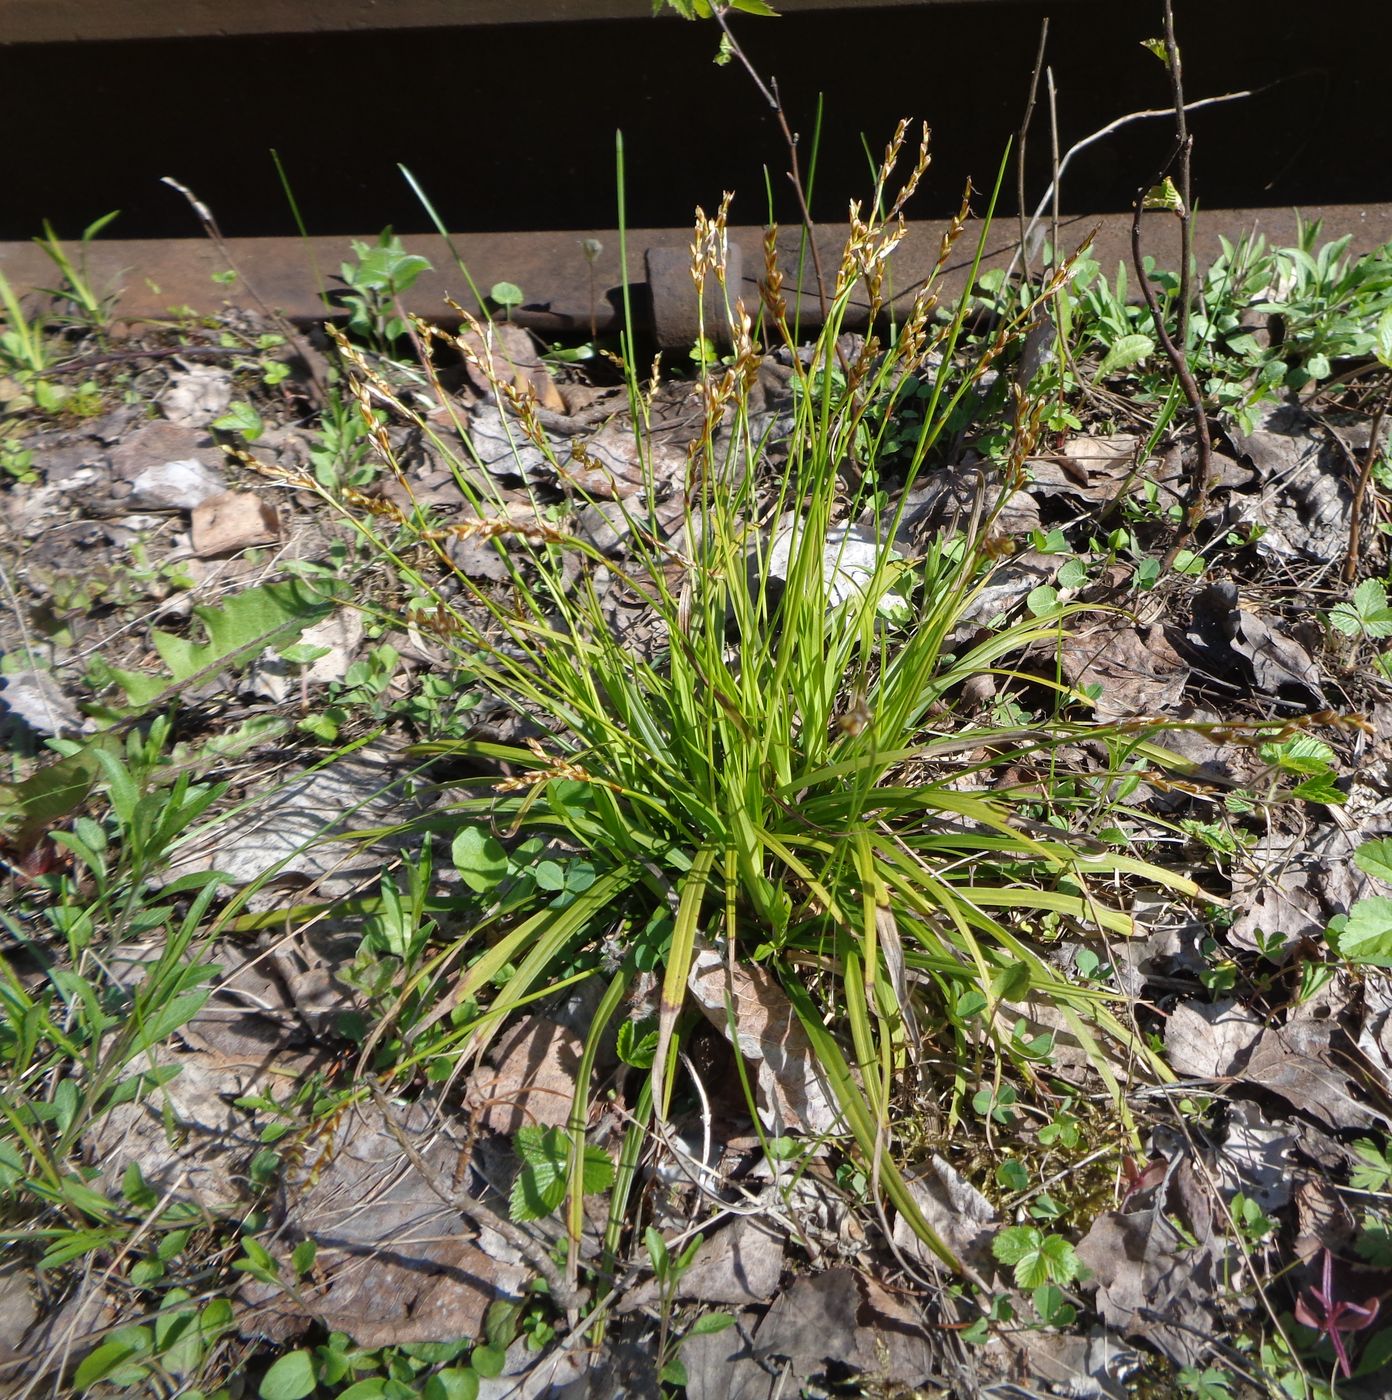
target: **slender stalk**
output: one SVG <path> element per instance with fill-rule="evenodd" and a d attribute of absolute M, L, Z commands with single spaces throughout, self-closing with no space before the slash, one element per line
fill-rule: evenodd
<path fill-rule="evenodd" d="M 1343 573 L 1345 584 L 1352 584 L 1356 578 L 1360 557 L 1362 516 L 1367 489 L 1379 454 L 1379 441 L 1383 422 L 1392 403 L 1392 386 L 1379 402 L 1372 424 L 1370 435 L 1354 493 L 1351 509 L 1348 550 Z"/>
<path fill-rule="evenodd" d="M 1191 170 L 1192 138 L 1189 132 L 1183 93 L 1181 54 L 1175 38 L 1172 0 L 1164 0 L 1165 46 L 1170 76 L 1175 115 L 1175 127 L 1178 153 L 1177 180 L 1181 203 L 1181 263 L 1179 297 L 1178 344 L 1187 355 L 1189 339 L 1188 333 L 1192 298 L 1192 193 Z"/>
<path fill-rule="evenodd" d="M 1059 168 L 1059 141 L 1057 111 L 1057 97 L 1052 68 L 1046 69 L 1046 80 L 1049 102 L 1051 150 L 1052 169 L 1057 172 Z M 1060 260 L 1059 242 L 1061 221 L 1059 181 L 1055 178 L 1052 183 L 1051 237 L 1053 265 L 1057 266 Z"/>
<path fill-rule="evenodd" d="M 1025 164 L 1028 131 L 1032 120 L 1046 48 L 1049 24 L 1049 19 L 1046 15 L 1041 22 L 1038 50 L 1031 75 L 1026 104 L 1017 139 L 1017 204 L 1020 236 L 1019 247 L 1023 277 L 1026 284 L 1030 281 L 1031 272 L 1027 241 L 1027 224 L 1025 183 L 1026 177 Z"/>
<path fill-rule="evenodd" d="M 798 155 L 799 138 L 791 129 L 781 98 L 776 78 L 765 82 L 732 34 L 721 6 L 713 6 L 713 12 L 725 36 L 729 50 L 745 69 L 763 98 L 775 115 L 788 150 L 790 167 L 787 173 L 795 193 L 803 226 L 806 231 L 814 267 L 822 318 L 825 323 L 828 313 L 828 299 L 825 279 L 814 233 L 814 227 L 800 170 Z"/>
<path fill-rule="evenodd" d="M 172 177 L 161 177 L 163 182 L 183 195 L 229 268 L 236 272 L 242 285 L 265 317 L 278 328 L 303 361 L 314 391 L 317 406 L 322 406 L 328 399 L 328 388 L 321 366 L 323 361 L 284 315 L 270 306 L 238 267 L 210 208 L 185 185 Z"/>
<path fill-rule="evenodd" d="M 1176 121 L 1176 142 L 1170 154 L 1151 181 L 1139 189 L 1134 206 L 1131 236 L 1133 265 L 1158 338 L 1176 374 L 1189 407 L 1196 434 L 1197 451 L 1189 487 L 1187 506 L 1177 535 L 1161 563 L 1167 569 L 1207 511 L 1212 451 L 1211 436 L 1205 407 L 1187 355 L 1192 248 L 1190 158 L 1192 139 L 1187 128 L 1179 52 L 1174 33 L 1172 0 L 1165 0 L 1165 42 Z M 1162 184 L 1172 170 L 1177 170 L 1179 202 L 1177 212 L 1181 222 L 1181 273 L 1177 337 L 1171 338 L 1164 315 L 1144 267 L 1141 245 L 1141 221 L 1149 191 Z"/>

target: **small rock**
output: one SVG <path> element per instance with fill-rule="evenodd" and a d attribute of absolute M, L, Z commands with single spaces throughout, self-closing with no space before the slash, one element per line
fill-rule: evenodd
<path fill-rule="evenodd" d="M 119 480 L 133 482 L 149 469 L 171 462 L 192 460 L 210 468 L 219 465 L 223 456 L 206 432 L 167 421 L 152 421 L 137 429 L 114 446 L 109 454 L 113 475 Z"/>
<path fill-rule="evenodd" d="M 90 731 L 92 723 L 81 715 L 72 701 L 62 690 L 50 672 L 30 669 L 14 672 L 4 677 L 0 700 L 10 711 L 36 733 L 43 735 L 67 735 Z"/>
<path fill-rule="evenodd" d="M 233 392 L 231 373 L 225 369 L 196 365 L 176 373 L 159 406 L 166 419 L 183 426 L 204 428 L 229 408 Z"/>
<path fill-rule="evenodd" d="M 180 459 L 153 465 L 140 473 L 133 481 L 130 503 L 133 507 L 148 509 L 174 509 L 190 511 L 212 497 L 227 493 L 227 484 L 221 473 L 194 459 Z"/>
<path fill-rule="evenodd" d="M 201 502 L 192 512 L 192 544 L 195 554 L 202 558 L 211 558 L 248 548 L 275 543 L 280 537 L 280 523 L 275 508 L 267 501 L 250 492 L 225 492 Z"/>

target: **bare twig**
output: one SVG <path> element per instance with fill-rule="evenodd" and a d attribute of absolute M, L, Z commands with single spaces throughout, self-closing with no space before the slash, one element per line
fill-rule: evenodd
<path fill-rule="evenodd" d="M 1165 40 L 1176 121 L 1176 145 L 1151 181 L 1141 187 L 1136 197 L 1131 232 L 1132 258 L 1140 287 L 1160 342 L 1176 374 L 1189 407 L 1197 438 L 1197 450 L 1186 507 L 1178 533 L 1161 564 L 1168 568 L 1207 511 L 1212 445 L 1206 410 L 1187 356 L 1188 300 L 1192 289 L 1188 270 L 1192 257 L 1191 197 L 1189 170 L 1191 143 L 1185 116 L 1179 53 L 1174 34 L 1172 0 L 1164 0 Z M 1141 245 L 1141 221 L 1149 192 L 1163 182 L 1177 166 L 1179 177 L 1177 213 L 1181 221 L 1182 265 L 1178 337 L 1172 339 L 1157 298 L 1145 271 Z"/>
<path fill-rule="evenodd" d="M 210 208 L 185 185 L 172 177 L 162 177 L 162 181 L 185 197 L 197 218 L 227 264 L 237 275 L 248 294 L 271 323 L 278 327 L 303 361 L 319 405 L 327 403 L 327 384 L 320 368 L 321 358 L 282 313 L 270 307 L 237 266 Z"/>
<path fill-rule="evenodd" d="M 1392 385 L 1380 400 L 1372 423 L 1370 435 L 1353 496 L 1350 521 L 1348 550 L 1343 573 L 1345 584 L 1352 584 L 1357 576 L 1360 556 L 1362 518 L 1365 498 L 1374 467 L 1379 457 L 1379 442 L 1383 422 L 1392 404 Z"/>
<path fill-rule="evenodd" d="M 1172 0 L 1164 0 L 1165 45 L 1174 103 L 1178 157 L 1178 186 L 1181 204 L 1181 260 L 1177 343 L 1187 356 L 1189 338 L 1188 334 L 1192 295 L 1191 265 L 1193 261 L 1191 168 L 1192 140 L 1188 128 L 1183 94 L 1181 54 L 1175 39 Z"/>
<path fill-rule="evenodd" d="M 1059 146 L 1059 134 L 1057 112 L 1057 95 L 1051 66 L 1045 71 L 1049 102 L 1051 153 L 1051 164 L 1054 172 L 1060 171 Z M 1052 257 L 1055 266 L 1060 262 L 1059 244 L 1061 219 L 1060 212 L 1060 186 L 1057 176 L 1051 182 L 1052 195 L 1051 226 Z"/>
<path fill-rule="evenodd" d="M 1028 134 L 1035 107 L 1039 80 L 1043 67 L 1049 24 L 1049 19 L 1046 15 L 1041 22 L 1038 50 L 1031 75 L 1026 105 L 1019 130 L 1016 149 L 1017 201 L 1020 235 L 1020 251 L 1024 279 L 1028 284 L 1031 274 L 1027 244 L 1025 193 L 1026 170 L 1025 165 Z"/>
<path fill-rule="evenodd" d="M 1035 207 L 1025 228 L 1025 241 L 1031 236 L 1036 225 L 1053 203 L 1057 186 L 1075 156 L 1124 127 L 1138 121 L 1173 116 L 1173 108 L 1143 110 L 1124 115 L 1108 123 L 1072 145 L 1059 162 L 1051 183 Z M 1275 83 L 1254 89 L 1234 92 L 1194 101 L 1187 104 L 1186 111 L 1191 112 L 1214 105 L 1255 96 L 1266 90 Z M 1021 251 L 1017 248 L 1006 275 L 1013 276 L 1021 256 Z"/>
<path fill-rule="evenodd" d="M 790 167 L 787 173 L 794 190 L 812 258 L 822 318 L 826 320 L 828 312 L 828 299 L 825 279 L 814 234 L 814 227 L 801 175 L 798 155 L 799 137 L 791 130 L 775 78 L 765 82 L 734 37 L 728 25 L 722 5 L 714 5 L 712 9 L 725 37 L 729 52 L 740 62 L 775 115 L 788 150 Z"/>

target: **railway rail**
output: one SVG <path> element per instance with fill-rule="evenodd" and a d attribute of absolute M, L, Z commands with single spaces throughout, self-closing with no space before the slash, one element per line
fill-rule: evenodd
<path fill-rule="evenodd" d="M 228 306 L 253 309 L 260 300 L 302 325 L 338 315 L 333 285 L 319 282 L 318 269 L 335 268 L 348 252 L 347 237 L 230 239 L 221 246 L 208 239 L 98 240 L 87 248 L 87 278 L 101 295 L 120 293 L 116 315 L 130 321 L 166 319 L 184 307 L 206 315 Z M 455 235 L 448 246 L 439 236 L 404 237 L 403 242 L 433 264 L 405 297 L 406 307 L 434 321 L 451 321 L 446 296 L 468 305 L 468 283 L 455 255 L 479 288 L 507 280 L 523 288 L 526 300 L 510 313 L 513 320 L 548 337 L 610 332 L 620 324 L 624 302 L 618 231 L 595 229 Z M 696 339 L 695 304 L 687 267 L 690 229 L 629 229 L 630 299 L 640 325 L 664 348 L 689 347 Z M 1220 252 L 1221 241 L 1257 231 L 1276 244 L 1296 241 L 1299 218 L 1323 220 L 1328 230 L 1352 234 L 1350 250 L 1359 254 L 1392 240 L 1392 204 L 1362 207 L 1205 211 L 1197 222 L 1196 255 L 1204 265 Z M 914 223 L 890 263 L 891 306 L 902 315 L 936 262 L 942 225 L 931 220 Z M 1129 214 L 1070 217 L 1059 226 L 1060 245 L 1069 250 L 1090 241 L 1090 251 L 1109 272 L 1130 259 Z M 761 228 L 732 228 L 732 295 L 755 305 L 763 256 Z M 36 287 L 52 280 L 53 265 L 35 244 L 0 244 L 0 271 L 16 287 Z M 798 293 L 791 275 L 798 263 L 799 231 L 791 228 L 779 235 L 790 309 L 807 325 L 816 325 L 821 305 L 809 279 Z M 980 228 L 972 224 L 939 279 L 940 300 L 959 295 L 970 268 Z M 1149 214 L 1145 246 L 1161 266 L 1178 266 L 1178 235 L 1176 222 L 1160 214 Z M 988 235 L 984 268 L 1006 266 L 1018 248 L 1018 223 L 1001 218 Z M 824 224 L 815 229 L 824 265 L 836 265 L 843 231 Z M 863 328 L 867 308 L 853 302 L 847 326 Z M 585 255 L 584 242 L 601 246 L 592 264 Z M 235 281 L 213 280 L 234 269 Z"/>
<path fill-rule="evenodd" d="M 764 214 L 765 162 L 782 159 L 778 133 L 742 74 L 712 70 L 709 26 L 653 21 L 647 0 L 100 0 L 0 0 L 0 83 L 12 112 L 30 113 L 22 141 L 11 135 L 0 215 L 0 271 L 18 288 L 45 286 L 54 270 L 28 239 L 47 217 L 66 236 L 113 208 L 124 210 L 112 233 L 85 250 L 94 286 L 122 292 L 118 314 L 137 320 L 250 303 L 248 288 L 301 323 L 332 312 L 333 284 L 319 279 L 388 222 L 434 266 L 407 298 L 412 309 L 433 317 L 468 288 L 443 240 L 417 232 L 428 223 L 396 172 L 407 163 L 436 203 L 477 286 L 510 280 L 526 294 L 514 318 L 548 336 L 611 330 L 623 301 L 618 236 L 614 229 L 613 131 L 626 133 L 630 297 L 660 345 L 690 343 L 693 307 L 683 264 L 691 206 L 737 188 L 736 217 Z M 935 124 L 934 167 L 919 206 L 929 205 L 896 256 L 892 282 L 902 305 L 936 261 L 938 234 L 967 177 L 989 179 L 1018 123 L 1042 14 L 1051 10 L 1050 54 L 1063 145 L 1165 92 L 1153 60 L 1135 41 L 1152 31 L 1159 5 L 1083 0 L 775 0 L 783 19 L 746 24 L 741 37 L 762 67 L 781 76 L 784 99 L 805 131 L 825 92 L 814 210 L 828 259 L 839 246 L 847 196 L 864 188 L 867 140 L 875 150 L 901 114 L 918 111 Z M 1329 25 L 1311 26 L 1304 0 L 1176 0 L 1190 98 L 1242 90 L 1251 96 L 1194 113 L 1197 191 L 1231 206 L 1202 212 L 1197 235 L 1201 260 L 1248 229 L 1291 243 L 1297 208 L 1362 251 L 1392 239 L 1392 191 L 1377 152 L 1392 148 L 1392 121 L 1379 59 L 1392 48 L 1392 7 L 1383 0 L 1345 0 Z M 1066 218 L 1059 241 L 1074 247 L 1095 229 L 1094 252 L 1109 271 L 1129 257 L 1126 208 L 1168 137 L 1165 120 L 1134 124 L 1088 150 L 1064 180 L 1063 208 L 1115 211 Z M 225 251 L 199 235 L 185 203 L 159 182 L 170 174 L 193 186 L 228 234 Z M 293 224 L 267 148 L 276 149 L 315 237 L 285 237 Z M 1177 264 L 1177 231 L 1162 215 L 1149 215 L 1146 246 L 1163 266 Z M 1026 184 L 1039 191 L 1050 178 L 1047 121 L 1031 139 Z M 735 230 L 749 300 L 762 258 L 757 229 Z M 1012 214 L 997 219 L 986 265 L 1011 259 L 1019 225 Z M 947 268 L 942 295 L 956 295 L 967 267 L 962 260 Z M 799 313 L 813 323 L 818 300 L 805 288 Z M 212 280 L 232 262 L 240 276 L 232 287 Z M 592 266 L 580 251 L 586 238 L 603 245 Z"/>
<path fill-rule="evenodd" d="M 220 37 L 237 34 L 279 34 L 433 28 L 480 25 L 558 23 L 651 17 L 652 0 L 388 0 L 298 0 L 293 5 L 280 0 L 105 0 L 0 0 L 0 43 L 35 43 L 187 37 Z M 787 15 L 829 10 L 863 10 L 901 5 L 960 3 L 964 0 L 779 0 L 777 8 Z M 978 4 L 1001 4 L 1004 0 L 969 0 Z"/>

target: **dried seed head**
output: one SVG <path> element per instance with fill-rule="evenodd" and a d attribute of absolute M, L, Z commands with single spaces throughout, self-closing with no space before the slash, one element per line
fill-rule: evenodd
<path fill-rule="evenodd" d="M 764 274 L 760 284 L 760 294 L 762 302 L 775 323 L 780 325 L 786 320 L 787 308 L 782 292 L 784 278 L 778 259 L 777 238 L 778 226 L 771 223 L 765 230 L 763 242 L 764 260 Z"/>
<path fill-rule="evenodd" d="M 407 523 L 405 513 L 394 503 L 381 497 L 369 496 L 353 487 L 346 487 L 343 492 L 343 498 L 346 504 L 356 507 L 375 517 L 391 520 L 393 524 L 403 526 Z"/>
<path fill-rule="evenodd" d="M 974 191 L 969 178 L 964 190 L 961 206 L 942 236 L 939 255 L 934 270 L 934 277 L 946 263 L 955 243 L 965 230 L 970 214 L 970 199 Z"/>
<path fill-rule="evenodd" d="M 694 236 L 691 246 L 691 275 L 699 297 L 702 293 L 707 275 L 713 273 L 721 287 L 725 285 L 726 268 L 728 256 L 728 214 L 733 194 L 726 191 L 714 219 L 707 216 L 700 205 L 695 211 Z"/>
<path fill-rule="evenodd" d="M 887 217 L 891 220 L 897 219 L 910 198 L 914 195 L 932 159 L 929 152 L 930 140 L 930 129 L 926 121 L 922 126 L 918 158 L 914 169 L 901 189 Z"/>

